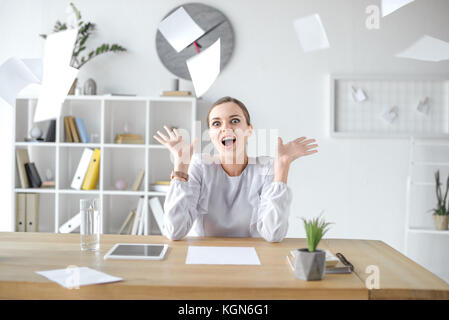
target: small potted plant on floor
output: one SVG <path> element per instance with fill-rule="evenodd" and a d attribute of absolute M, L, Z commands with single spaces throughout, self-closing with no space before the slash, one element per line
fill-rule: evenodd
<path fill-rule="evenodd" d="M 448 230 L 449 218 L 449 212 L 446 201 L 447 201 L 447 197 L 449 189 L 449 175 L 446 183 L 446 190 L 443 198 L 442 193 L 440 179 L 440 174 L 439 170 L 435 173 L 436 193 L 437 201 L 437 205 L 435 209 L 432 209 L 435 226 L 437 230 Z"/>
<path fill-rule="evenodd" d="M 331 223 L 326 222 L 320 217 L 309 220 L 303 218 L 307 239 L 307 244 L 308 248 L 297 249 L 295 260 L 295 276 L 300 279 L 309 281 L 314 280 L 321 280 L 324 276 L 326 261 L 326 255 L 325 251 L 317 249 L 319 243 L 328 230 L 328 227 Z"/>

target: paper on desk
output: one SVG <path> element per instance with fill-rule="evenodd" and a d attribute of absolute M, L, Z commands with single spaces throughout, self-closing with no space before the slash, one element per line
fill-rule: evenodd
<path fill-rule="evenodd" d="M 439 62 L 445 60 L 449 60 L 449 43 L 433 37 L 425 35 L 412 45 L 408 48 L 402 52 L 396 55 L 396 57 L 435 62 Z"/>
<path fill-rule="evenodd" d="M 224 247 L 202 246 L 189 246 L 186 259 L 186 264 L 229 265 L 260 265 L 260 261 L 254 247 Z"/>
<path fill-rule="evenodd" d="M 20 91 L 31 83 L 41 83 L 41 71 L 39 70 L 40 60 L 36 59 L 30 59 L 22 60 L 14 57 L 9 59 L 0 66 L 0 97 L 4 99 L 9 105 L 14 106 L 16 98 Z"/>
<path fill-rule="evenodd" d="M 220 72 L 220 56 L 221 52 L 220 37 L 216 42 L 205 50 L 189 59 L 186 61 L 190 75 L 191 76 L 197 98 L 198 97 L 202 96 L 212 85 L 218 76 Z"/>
<path fill-rule="evenodd" d="M 382 0 L 382 13 L 383 17 L 384 17 L 409 4 L 410 3 L 415 1 L 413 0 Z"/>
<path fill-rule="evenodd" d="M 73 82 L 77 75 L 79 70 L 69 66 L 77 33 L 76 28 L 49 35 L 46 40 L 45 45 L 43 64 L 43 76 L 42 87 L 34 117 L 35 122 L 51 119 L 58 118 L 60 114 L 62 104 Z"/>
<path fill-rule="evenodd" d="M 158 29 L 170 44 L 177 52 L 181 51 L 197 39 L 202 36 L 205 32 L 191 17 L 182 6 L 166 18 L 159 24 Z"/>
<path fill-rule="evenodd" d="M 302 47 L 305 52 L 309 52 L 324 49 L 329 48 L 330 45 L 328 40 L 327 35 L 319 15 L 318 14 L 314 14 L 309 16 L 298 19 L 294 21 L 294 26 L 298 37 Z"/>
<path fill-rule="evenodd" d="M 77 288 L 81 286 L 97 284 L 115 282 L 123 280 L 122 278 L 112 276 L 102 272 L 86 267 L 72 267 L 74 268 L 59 269 L 55 270 L 43 271 L 36 271 L 36 273 L 45 277 L 52 281 L 53 281 L 66 288 L 70 289 Z"/>

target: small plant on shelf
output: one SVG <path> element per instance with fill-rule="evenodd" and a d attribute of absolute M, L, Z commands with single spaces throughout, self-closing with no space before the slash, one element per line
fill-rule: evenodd
<path fill-rule="evenodd" d="M 449 190 L 449 175 L 446 182 L 446 189 L 443 196 L 440 179 L 440 174 L 439 170 L 435 172 L 435 183 L 437 202 L 436 208 L 429 210 L 432 211 L 436 229 L 439 230 L 448 230 L 449 218 L 449 212 L 447 202 L 447 197 Z"/>

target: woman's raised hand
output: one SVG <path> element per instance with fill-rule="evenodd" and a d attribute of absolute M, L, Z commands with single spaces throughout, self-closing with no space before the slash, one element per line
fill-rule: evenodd
<path fill-rule="evenodd" d="M 278 146 L 277 161 L 281 164 L 288 165 L 292 162 L 300 157 L 310 155 L 319 151 L 315 149 L 319 146 L 316 144 L 311 144 L 317 141 L 314 139 L 308 139 L 305 137 L 298 138 L 285 144 L 284 145 L 282 139 L 278 136 Z"/>
<path fill-rule="evenodd" d="M 156 135 L 153 136 L 156 140 L 169 149 L 174 157 L 175 163 L 175 171 L 182 171 L 187 173 L 187 170 L 196 145 L 199 139 L 195 138 L 192 144 L 190 144 L 183 140 L 181 135 L 176 128 L 172 130 L 164 124 L 164 128 L 167 132 L 168 136 L 158 130 Z"/>

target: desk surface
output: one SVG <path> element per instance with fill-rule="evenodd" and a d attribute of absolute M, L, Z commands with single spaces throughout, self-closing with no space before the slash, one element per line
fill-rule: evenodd
<path fill-rule="evenodd" d="M 75 234 L 31 233 L 0 233 L 0 299 L 206 299 L 379 299 L 392 298 L 407 299 L 412 298 L 449 299 L 449 285 L 439 278 L 381 241 L 328 239 L 323 240 L 320 244 L 320 249 L 327 249 L 334 253 L 341 252 L 354 264 L 355 272 L 351 274 L 326 274 L 322 281 L 303 281 L 295 278 L 286 261 L 289 250 L 306 247 L 306 239 L 286 239 L 281 243 L 268 243 L 262 239 L 252 238 L 188 238 L 183 241 L 172 241 L 160 236 L 101 235 L 101 250 L 96 253 L 80 252 L 79 235 Z M 185 261 L 188 245 L 221 246 L 255 246 L 261 262 L 261 266 L 186 265 Z M 37 271 L 66 268 L 70 265 L 87 266 L 124 279 L 123 281 L 115 283 L 87 286 L 72 290 L 66 289 L 35 273 Z M 103 260 L 104 255 L 116 242 L 133 243 L 168 243 L 169 248 L 165 259 L 160 261 Z M 365 272 L 368 265 L 378 265 L 380 273 L 380 289 L 367 289 L 365 282 L 369 274 Z"/>

